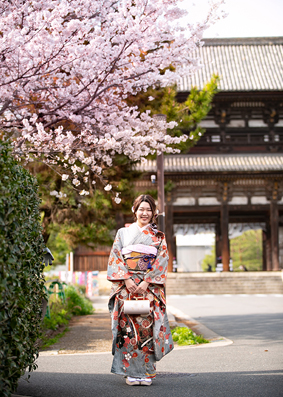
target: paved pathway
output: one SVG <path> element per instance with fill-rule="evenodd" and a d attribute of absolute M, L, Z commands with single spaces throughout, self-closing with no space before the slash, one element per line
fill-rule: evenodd
<path fill-rule="evenodd" d="M 41 355 L 38 360 L 39 368 L 31 375 L 30 384 L 20 380 L 17 394 L 35 397 L 78 397 L 101 396 L 105 397 L 128 396 L 179 397 L 183 396 L 200 397 L 282 397 L 283 383 L 282 342 L 283 296 L 263 297 L 216 296 L 180 297 L 168 296 L 168 304 L 194 317 L 202 317 L 197 319 L 217 333 L 234 340 L 233 344 L 225 347 L 189 348 L 177 349 L 163 359 L 157 366 L 159 375 L 151 387 L 138 387 L 132 388 L 126 385 L 123 378 L 110 374 L 112 358 L 110 353 L 79 354 Z M 104 305 L 103 298 L 99 304 Z"/>
<path fill-rule="evenodd" d="M 57 353 L 59 354 L 86 353 L 109 352 L 111 349 L 112 343 L 111 324 L 111 320 L 109 312 L 103 311 L 99 311 L 93 315 L 77 316 L 72 318 L 69 325 L 69 331 L 55 344 L 54 344 L 44 351 L 39 354 L 43 355 L 48 355 Z"/>

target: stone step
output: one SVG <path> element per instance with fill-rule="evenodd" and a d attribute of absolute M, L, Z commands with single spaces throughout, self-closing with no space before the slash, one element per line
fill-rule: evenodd
<path fill-rule="evenodd" d="M 250 272 L 240 273 L 234 272 L 236 273 L 169 273 L 168 276 L 166 286 L 166 293 L 168 294 L 275 294 L 283 294 L 282 272 Z"/>

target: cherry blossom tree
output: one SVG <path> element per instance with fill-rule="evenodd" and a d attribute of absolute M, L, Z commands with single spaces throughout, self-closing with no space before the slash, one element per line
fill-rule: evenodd
<path fill-rule="evenodd" d="M 177 21 L 187 13 L 181 10 L 175 0 L 11 0 L 0 3 L 0 119 L 2 132 L 13 134 L 15 155 L 27 161 L 42 161 L 61 175 L 63 180 L 70 180 L 82 195 L 87 194 L 97 178 L 102 178 L 104 169 L 111 166 L 113 156 L 123 153 L 132 160 L 141 160 L 154 151 L 176 152 L 170 145 L 184 141 L 187 137 L 170 137 L 170 129 L 176 125 L 173 121 L 163 125 L 153 120 L 149 111 L 140 113 L 136 107 L 127 105 L 126 98 L 156 85 L 163 87 L 173 84 L 179 77 L 193 73 L 201 66 L 199 60 L 195 58 L 194 52 L 201 42 L 204 30 L 221 17 L 220 2 L 212 4 L 203 23 L 180 27 Z M 116 195 L 115 199 L 118 203 L 120 198 Z M 106 190 L 112 187 L 107 183 Z"/>

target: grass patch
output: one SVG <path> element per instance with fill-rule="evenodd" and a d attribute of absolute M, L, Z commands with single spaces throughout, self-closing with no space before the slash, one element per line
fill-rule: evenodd
<path fill-rule="evenodd" d="M 176 327 L 171 331 L 172 333 L 173 341 L 178 343 L 177 344 L 181 346 L 208 343 L 210 342 L 201 336 L 203 335 L 196 335 L 190 328 L 186 327 Z"/>
<path fill-rule="evenodd" d="M 46 337 L 48 336 L 43 336 L 42 338 L 42 342 L 41 349 L 45 349 L 58 342 L 60 338 L 64 336 L 69 330 L 69 329 L 67 326 L 62 332 L 57 334 L 54 337 L 50 338 Z"/>

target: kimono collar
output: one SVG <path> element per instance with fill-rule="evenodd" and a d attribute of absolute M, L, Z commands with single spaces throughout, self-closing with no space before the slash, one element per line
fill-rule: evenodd
<path fill-rule="evenodd" d="M 138 226 L 137 222 L 135 222 L 135 223 L 140 231 L 142 232 L 149 226 L 151 225 L 149 224 L 148 224 L 142 227 L 142 228 Z"/>

